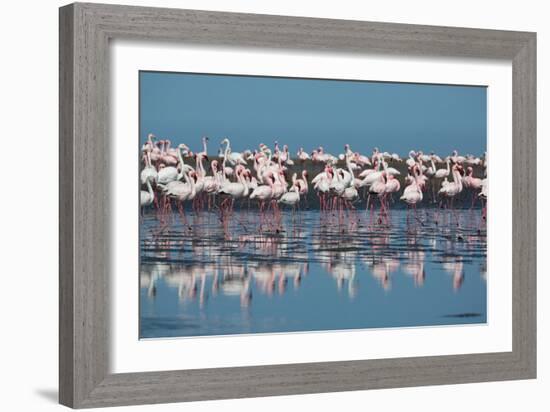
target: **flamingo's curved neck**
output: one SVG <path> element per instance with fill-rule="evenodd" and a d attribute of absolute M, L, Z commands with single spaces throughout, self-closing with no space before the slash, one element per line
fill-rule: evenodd
<path fill-rule="evenodd" d="M 223 165 L 225 169 L 226 162 L 230 151 L 230 144 L 228 139 L 227 138 L 226 147 L 224 153 L 224 158 Z"/>
<path fill-rule="evenodd" d="M 178 182 L 180 180 L 184 177 L 184 163 L 183 158 L 181 154 L 181 149 L 178 148 L 177 155 L 178 153 L 178 159 L 180 163 L 181 167 L 180 171 L 178 174 L 177 178 Z"/>
<path fill-rule="evenodd" d="M 154 194 L 150 181 L 149 177 L 148 179 L 147 177 L 146 182 L 148 192 L 152 199 L 153 197 L 154 199 Z"/>
<path fill-rule="evenodd" d="M 235 171 L 238 182 L 243 186 L 243 192 L 245 196 L 248 192 L 248 186 L 246 180 L 243 175 L 244 168 L 239 168 L 235 170 Z"/>
<path fill-rule="evenodd" d="M 193 177 L 189 176 L 187 172 L 185 172 L 184 175 L 186 182 L 190 185 L 191 193 L 191 197 L 194 197 L 196 193 L 195 181 Z"/>
<path fill-rule="evenodd" d="M 454 180 L 457 185 L 459 189 L 459 191 L 462 191 L 463 186 L 462 185 L 462 180 L 460 174 L 460 172 L 456 169 L 454 169 L 453 172 L 453 176 Z"/>
<path fill-rule="evenodd" d="M 353 185 L 354 183 L 355 178 L 354 177 L 354 173 L 351 167 L 351 163 L 349 154 L 347 155 L 346 156 L 346 164 L 347 168 L 351 175 L 350 185 Z"/>
<path fill-rule="evenodd" d="M 199 172 L 199 177 L 204 177 L 205 173 L 205 171 L 202 162 L 202 156 L 201 154 L 197 154 L 196 159 L 196 167 L 198 174 Z"/>

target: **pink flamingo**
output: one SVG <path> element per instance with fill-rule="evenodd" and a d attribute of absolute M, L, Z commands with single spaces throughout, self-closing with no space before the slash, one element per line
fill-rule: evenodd
<path fill-rule="evenodd" d="M 144 184 L 146 183 L 147 179 L 151 179 L 151 182 L 156 183 L 158 179 L 158 174 L 156 168 L 152 165 L 151 158 L 151 148 L 147 147 L 144 152 L 144 156 L 145 166 L 140 174 L 141 183 Z"/>
<path fill-rule="evenodd" d="M 154 193 L 152 189 L 150 178 L 147 178 L 146 181 L 147 191 L 141 190 L 140 193 L 140 206 L 143 208 L 152 204 L 155 198 Z"/>
<path fill-rule="evenodd" d="M 165 186 L 163 190 L 168 201 L 166 203 L 166 207 L 171 208 L 170 202 L 173 198 L 176 202 L 180 214 L 185 223 L 186 221 L 184 209 L 184 202 L 188 200 L 192 201 L 195 197 L 196 193 L 195 180 L 196 173 L 191 167 L 186 165 L 183 169 L 183 176 L 185 180 L 185 183 L 180 181 L 174 181 Z"/>
<path fill-rule="evenodd" d="M 298 187 L 293 184 L 289 191 L 285 193 L 281 196 L 277 202 L 284 205 L 292 207 L 292 219 L 293 225 L 295 220 L 296 206 L 300 203 L 300 196 Z"/>
<path fill-rule="evenodd" d="M 298 187 L 300 196 L 304 199 L 305 204 L 306 208 L 308 207 L 308 203 L 307 199 L 309 191 L 308 178 L 308 174 L 307 170 L 302 170 L 301 178 L 296 179 L 295 183 Z"/>
<path fill-rule="evenodd" d="M 422 202 L 423 196 L 422 191 L 417 179 L 414 177 L 410 179 L 410 184 L 405 188 L 400 200 L 404 201 L 408 205 L 407 216 L 407 225 L 409 221 L 410 206 L 414 208 L 415 217 L 417 220 L 417 211 L 416 207 L 417 203 Z M 420 172 L 417 166 L 413 168 L 413 172 L 416 176 L 416 172 L 420 173 Z"/>
<path fill-rule="evenodd" d="M 391 197 L 393 193 L 395 193 L 399 192 L 401 186 L 399 180 L 392 175 L 387 175 L 387 179 L 385 191 L 386 189 L 386 194 L 389 194 Z"/>
<path fill-rule="evenodd" d="M 297 153 L 297 156 L 301 163 L 303 164 L 306 160 L 310 159 L 310 157 L 308 153 L 304 151 L 303 147 L 301 147 Z"/>
<path fill-rule="evenodd" d="M 161 162 L 168 166 L 176 166 L 178 163 L 177 153 L 174 149 L 170 149 L 170 139 L 169 141 L 168 139 L 163 141 L 163 145 L 161 155 Z"/>
<path fill-rule="evenodd" d="M 388 223 L 385 203 L 386 185 L 386 173 L 385 171 L 380 174 L 379 179 L 372 183 L 369 188 L 369 195 L 376 195 L 380 202 L 379 223 L 382 223 L 382 216 L 384 216 L 386 223 Z M 371 222 L 374 208 L 374 203 L 371 207 Z M 367 202 L 367 211 L 369 207 L 369 202 Z"/>
<path fill-rule="evenodd" d="M 435 172 L 434 177 L 439 179 L 443 179 L 444 178 L 449 177 L 450 173 L 450 160 L 448 157 L 445 162 L 446 162 L 446 169 L 437 169 Z"/>
<path fill-rule="evenodd" d="M 473 168 L 469 165 L 466 170 L 466 175 L 463 179 L 463 183 L 464 187 L 471 190 L 472 195 L 472 199 L 471 208 L 473 208 L 477 195 L 478 197 L 478 193 L 482 188 L 482 179 L 473 176 Z"/>
<path fill-rule="evenodd" d="M 248 196 L 248 187 L 242 175 L 245 169 L 243 165 L 238 165 L 235 170 L 235 174 L 237 178 L 238 182 L 231 182 L 227 181 L 223 183 L 219 191 L 219 194 L 228 196 L 222 201 L 221 208 L 222 209 L 232 210 L 234 203 L 235 199 L 239 199 Z"/>
<path fill-rule="evenodd" d="M 212 206 L 213 202 L 213 196 L 215 196 L 219 190 L 221 186 L 221 179 L 219 175 L 218 168 L 218 164 L 219 164 L 217 160 L 213 160 L 210 165 L 212 173 L 212 176 L 204 176 L 204 191 L 208 197 L 208 209 L 210 210 Z"/>
<path fill-rule="evenodd" d="M 317 192 L 319 198 L 320 204 L 320 210 L 327 210 L 327 200 L 326 198 L 329 192 L 331 183 L 334 175 L 333 167 L 326 165 L 324 171 L 315 176 L 311 182 L 314 186 L 314 188 Z"/>
<path fill-rule="evenodd" d="M 461 193 L 463 189 L 462 178 L 460 172 L 462 168 L 461 166 L 455 164 L 452 168 L 453 181 L 448 183 L 442 187 L 439 191 L 439 195 L 448 200 L 449 207 L 455 216 L 457 222 L 457 226 L 459 225 L 458 218 L 454 212 L 453 205 L 453 201 L 455 197 Z"/>

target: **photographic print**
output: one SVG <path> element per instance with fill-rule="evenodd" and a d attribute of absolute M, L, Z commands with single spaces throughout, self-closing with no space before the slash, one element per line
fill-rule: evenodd
<path fill-rule="evenodd" d="M 143 339 L 245 334 L 351 330 L 356 329 L 484 324 L 487 320 L 487 88 L 482 86 L 404 83 L 374 81 L 143 71 L 139 73 L 139 134 L 136 179 L 139 187 L 140 283 L 139 337 Z"/>

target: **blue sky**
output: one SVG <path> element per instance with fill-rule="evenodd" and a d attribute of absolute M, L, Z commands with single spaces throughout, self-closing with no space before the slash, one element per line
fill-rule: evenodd
<path fill-rule="evenodd" d="M 160 139 L 170 138 L 173 146 L 184 142 L 193 150 L 201 149 L 201 136 L 209 136 L 209 153 L 216 154 L 220 141 L 225 137 L 230 138 L 234 152 L 257 147 L 260 142 L 272 146 L 275 140 L 288 145 L 293 155 L 301 145 L 309 152 L 320 145 L 333 154 L 341 153 L 346 142 L 356 151 L 370 153 L 374 147 L 404 155 L 413 149 L 446 155 L 455 149 L 462 153 L 482 154 L 486 149 L 486 87 L 331 80 L 325 80 L 155 72 L 140 72 L 140 143 L 144 142 L 148 133 L 153 133 Z"/>

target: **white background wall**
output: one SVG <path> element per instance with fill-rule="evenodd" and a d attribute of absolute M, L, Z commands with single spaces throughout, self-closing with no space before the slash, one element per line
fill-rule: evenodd
<path fill-rule="evenodd" d="M 3 410 L 22 410 L 37 411 L 61 409 L 57 404 L 57 249 L 58 91 L 58 7 L 65 2 L 51 1 L 12 1 L 3 3 L 0 24 L 2 58 L 0 62 L 0 160 L 1 192 L 0 235 L 1 276 L 0 297 L 0 373 L 3 388 L 0 402 Z M 538 355 L 538 380 L 339 393 L 136 407 L 132 410 L 162 411 L 173 410 L 204 411 L 239 409 L 243 411 L 293 410 L 304 408 L 320 411 L 340 409 L 353 410 L 417 410 L 430 411 L 499 410 L 548 410 L 550 382 L 547 348 L 550 334 L 547 273 L 550 265 L 543 260 L 549 245 L 548 238 L 549 224 L 543 208 L 548 198 L 542 172 L 539 176 Z M 543 92 L 549 93 L 550 27 L 544 1 L 476 1 L 464 0 L 457 2 L 414 0 L 366 2 L 345 0 L 329 1 L 267 0 L 262 1 L 230 0 L 133 1 L 125 0 L 127 4 L 334 18 L 533 31 L 538 32 L 538 146 L 540 154 L 547 154 L 550 148 L 549 129 L 548 105 Z M 543 171 L 540 159 L 538 170 Z"/>

